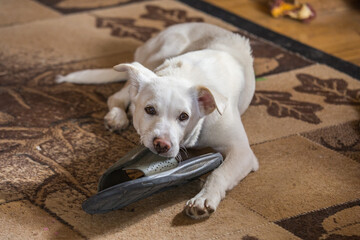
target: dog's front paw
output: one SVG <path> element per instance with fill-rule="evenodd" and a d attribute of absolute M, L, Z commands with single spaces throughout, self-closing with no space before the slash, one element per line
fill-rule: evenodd
<path fill-rule="evenodd" d="M 220 197 L 213 193 L 214 194 L 208 193 L 203 193 L 203 191 L 201 191 L 201 192 L 187 202 L 184 210 L 186 214 L 192 218 L 197 219 L 208 217 L 215 211 L 221 199 Z"/>
<path fill-rule="evenodd" d="M 124 129 L 129 125 L 129 121 L 126 114 L 124 110 L 116 107 L 115 107 L 111 109 L 104 118 L 104 123 L 106 128 L 111 131 L 118 131 Z"/>

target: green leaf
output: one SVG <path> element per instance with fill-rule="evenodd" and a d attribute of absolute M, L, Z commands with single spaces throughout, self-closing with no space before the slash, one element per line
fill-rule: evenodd
<path fill-rule="evenodd" d="M 267 79 L 264 77 L 258 77 L 260 78 L 256 78 L 257 83 L 259 81 L 265 81 Z"/>

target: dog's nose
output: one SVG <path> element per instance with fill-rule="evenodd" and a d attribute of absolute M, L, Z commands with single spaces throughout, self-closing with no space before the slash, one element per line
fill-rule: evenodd
<path fill-rule="evenodd" d="M 154 147 L 158 154 L 159 153 L 164 153 L 168 152 L 171 147 L 171 143 L 168 141 L 164 139 L 160 138 L 154 138 L 154 142 L 153 140 Z"/>

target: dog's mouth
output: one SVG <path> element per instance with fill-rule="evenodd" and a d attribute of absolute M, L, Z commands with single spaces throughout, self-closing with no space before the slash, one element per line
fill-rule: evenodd
<path fill-rule="evenodd" d="M 151 147 L 145 145 L 152 153 L 153 151 L 153 153 L 165 158 L 175 158 L 177 159 L 180 153 L 180 151 L 179 150 L 175 151 L 172 150 L 174 149 L 170 149 L 168 152 L 160 153 L 152 146 L 149 146 Z"/>
<path fill-rule="evenodd" d="M 148 147 L 149 150 L 158 155 L 165 158 L 175 158 L 179 163 L 184 161 L 190 158 L 200 155 L 210 153 L 212 153 L 216 151 L 210 148 L 206 148 L 194 149 L 193 148 L 189 149 L 182 147 L 179 146 L 179 150 L 174 154 L 170 153 L 172 152 L 163 153 L 159 153 L 152 147 Z"/>
<path fill-rule="evenodd" d="M 162 157 L 169 158 L 176 158 L 179 154 L 179 150 L 176 154 L 170 153 L 172 152 L 160 153 L 156 152 L 156 150 L 150 150 L 154 153 L 157 154 Z"/>

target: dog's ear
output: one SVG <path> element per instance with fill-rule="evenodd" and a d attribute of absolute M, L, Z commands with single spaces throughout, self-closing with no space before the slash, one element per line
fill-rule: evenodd
<path fill-rule="evenodd" d="M 127 72 L 132 86 L 131 91 L 136 95 L 144 84 L 150 82 L 152 78 L 156 77 L 156 74 L 139 63 L 137 62 L 132 62 L 134 63 L 129 63 L 121 64 L 114 66 L 113 69 L 120 72 Z"/>
<path fill-rule="evenodd" d="M 221 115 L 222 115 L 226 107 L 227 103 L 227 98 L 221 94 L 214 90 L 210 91 L 208 88 L 201 86 L 196 87 L 197 93 L 197 99 L 200 112 L 204 115 L 207 115 L 211 113 L 216 109 L 219 113 Z"/>

